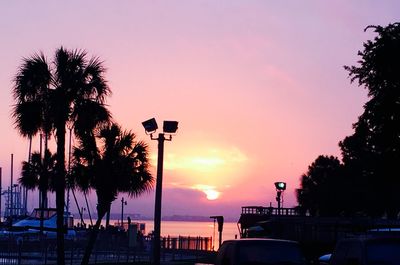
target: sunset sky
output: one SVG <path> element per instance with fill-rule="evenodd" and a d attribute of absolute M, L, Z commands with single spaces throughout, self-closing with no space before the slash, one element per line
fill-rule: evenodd
<path fill-rule="evenodd" d="M 22 161 L 28 158 L 28 141 L 19 136 L 10 117 L 13 101 L 11 92 L 13 78 L 23 58 L 41 51 L 51 60 L 56 49 L 62 46 L 68 49 L 85 49 L 90 56 L 100 56 L 107 68 L 106 76 L 113 94 L 107 101 L 114 118 L 123 128 L 131 130 L 150 144 L 154 175 L 156 171 L 157 143 L 145 135 L 141 122 L 154 116 L 161 126 L 163 120 L 179 120 L 179 130 L 171 142 L 165 142 L 163 215 L 223 215 L 238 219 L 241 206 L 254 205 L 269 206 L 270 202 L 276 206 L 274 181 L 287 181 L 287 189 L 284 195 L 284 207 L 296 206 L 295 193 L 301 174 L 305 173 L 309 164 L 322 154 L 340 156 L 338 142 L 352 133 L 352 125 L 363 111 L 362 107 L 367 99 L 365 90 L 351 83 L 343 66 L 357 64 L 357 52 L 365 41 L 374 37 L 372 30 L 363 32 L 367 25 L 385 25 L 399 21 L 400 1 L 347 0 L 331 1 L 268 1 L 205 0 L 193 1 L 46 1 L 0 1 L 0 119 L 2 126 L 0 145 L 0 166 L 3 170 L 2 189 L 10 184 L 10 153 L 14 154 L 14 178 L 18 178 Z M 139 198 L 129 200 L 125 212 L 138 213 L 149 216 L 153 215 L 154 191 Z M 30 209 L 37 206 L 37 196 L 33 196 L 28 205 Z M 92 211 L 95 211 L 96 200 L 93 192 L 90 200 Z M 114 213 L 120 210 L 120 197 L 113 205 Z M 34 151 L 39 149 L 38 139 L 34 140 Z M 56 206 L 53 199 L 49 205 Z"/>

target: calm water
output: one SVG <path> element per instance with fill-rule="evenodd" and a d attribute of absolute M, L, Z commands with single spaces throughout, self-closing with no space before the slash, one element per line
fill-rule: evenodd
<path fill-rule="evenodd" d="M 214 232 L 217 239 L 218 237 L 217 224 L 215 224 L 215 229 L 213 222 L 197 222 L 175 221 L 163 221 L 161 224 L 161 232 L 162 236 L 193 236 L 210 237 L 214 237 Z M 234 239 L 235 235 L 239 235 L 237 223 L 229 222 L 224 223 L 222 236 L 223 240 Z M 154 225 L 152 221 L 138 221 L 146 223 L 146 233 L 147 233 L 153 230 L 153 225 Z"/>
<path fill-rule="evenodd" d="M 218 236 L 217 223 L 215 223 L 215 227 L 213 221 L 207 222 L 199 222 L 177 221 L 162 221 L 161 226 L 161 236 L 169 236 L 173 237 L 178 236 L 191 236 L 212 237 L 218 240 Z M 236 234 L 239 238 L 239 233 L 238 228 L 236 222 L 225 222 L 223 227 L 222 240 L 234 239 Z M 153 230 L 154 224 L 152 220 L 134 220 L 131 222 L 145 223 L 146 234 Z M 119 221 L 117 220 L 110 220 L 111 225 Z M 85 222 L 89 225 L 90 221 L 85 219 Z"/>

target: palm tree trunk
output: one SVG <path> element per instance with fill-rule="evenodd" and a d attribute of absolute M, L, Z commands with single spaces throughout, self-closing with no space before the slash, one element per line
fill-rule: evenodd
<path fill-rule="evenodd" d="M 45 190 L 42 190 L 40 194 L 41 194 L 41 198 L 40 215 L 40 233 L 42 236 L 44 229 L 44 216 L 45 202 L 46 198 L 45 194 Z"/>
<path fill-rule="evenodd" d="M 43 204 L 46 209 L 48 206 L 48 197 L 47 195 L 49 178 L 48 173 L 48 159 L 49 159 L 46 155 L 48 151 L 48 137 L 49 137 L 48 133 L 45 133 L 45 137 L 44 148 L 45 149 L 44 156 L 43 166 L 45 171 L 44 170 L 45 174 L 43 192 L 44 193 L 43 196 L 44 201 Z"/>
<path fill-rule="evenodd" d="M 109 208 L 106 214 L 106 228 L 108 228 L 110 224 L 109 225 L 110 221 L 110 210 Z"/>
<path fill-rule="evenodd" d="M 27 211 L 28 192 L 28 190 L 25 186 L 24 193 L 24 208 L 25 214 L 29 213 Z M 30 164 L 31 160 L 32 146 L 32 136 L 30 136 L 29 139 L 29 148 L 28 161 Z"/>
<path fill-rule="evenodd" d="M 40 145 L 39 149 L 40 155 L 40 160 L 42 160 L 43 153 L 42 140 L 42 134 L 40 134 L 40 143 L 39 141 Z M 42 191 L 39 185 L 39 195 L 40 193 L 39 198 L 39 210 L 42 206 Z"/>
<path fill-rule="evenodd" d="M 81 265 L 85 265 L 89 264 L 90 257 L 92 253 L 99 231 L 100 225 L 101 225 L 101 221 L 103 218 L 105 214 L 105 211 L 101 211 L 101 213 L 98 213 L 98 217 L 96 222 L 93 228 L 92 229 L 87 245 L 85 249 L 85 252 L 82 260 Z"/>
<path fill-rule="evenodd" d="M 93 226 L 93 223 L 90 209 L 88 201 L 86 192 L 84 192 L 84 196 L 86 203 L 86 205 L 89 216 L 91 226 Z"/>
<path fill-rule="evenodd" d="M 57 171 L 56 180 L 56 191 L 57 225 L 57 265 L 65 265 L 64 246 L 64 203 L 65 181 L 65 135 L 66 131 L 65 126 L 65 122 L 61 122 L 56 126 L 57 146 L 57 154 L 56 173 Z"/>
<path fill-rule="evenodd" d="M 47 160 L 48 140 L 48 135 L 46 131 L 45 136 L 44 150 L 44 154 L 43 158 L 41 155 L 42 164 L 44 169 L 43 174 L 40 178 L 40 182 L 39 187 L 41 191 L 40 193 L 41 195 L 41 202 L 40 209 L 41 207 L 40 216 L 40 234 L 43 235 L 44 227 L 44 209 L 47 208 L 47 187 L 48 183 L 47 164 Z"/>

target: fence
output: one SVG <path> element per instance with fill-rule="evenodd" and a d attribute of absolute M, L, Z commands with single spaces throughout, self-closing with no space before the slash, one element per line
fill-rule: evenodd
<path fill-rule="evenodd" d="M 246 206 L 242 207 L 242 214 L 263 215 L 274 216 L 278 215 L 293 216 L 298 216 L 300 215 L 297 209 L 293 208 L 276 208 L 272 207 L 252 206 Z"/>
<path fill-rule="evenodd" d="M 11 235 L 0 239 L 0 264 L 56 264 L 57 257 L 56 248 L 56 240 L 47 238 L 38 239 L 29 238 L 29 239 L 18 236 Z M 96 264 L 100 262 L 124 262 L 136 260 L 141 253 L 137 253 L 132 249 L 127 248 L 126 241 L 122 237 L 110 235 L 109 240 L 107 243 L 100 241 L 95 245 L 91 257 L 91 264 Z M 78 240 L 65 240 L 65 256 L 66 264 L 80 264 L 82 259 L 87 241 L 86 237 Z M 100 237 L 105 237 L 105 234 Z"/>
<path fill-rule="evenodd" d="M 56 239 L 33 237 L 25 238 L 20 236 L 10 235 L 0 239 L 0 265 L 7 264 L 22 264 L 56 264 L 57 257 L 56 248 Z M 144 261 L 150 262 L 152 253 L 152 242 L 151 237 L 143 237 L 143 244 L 139 244 L 135 247 L 129 247 L 127 235 L 123 232 L 117 233 L 101 231 L 98 237 L 91 256 L 90 264 L 115 263 L 122 263 Z M 162 260 L 167 261 L 191 259 L 198 260 L 205 256 L 213 255 L 215 253 L 211 251 L 212 237 L 181 237 L 164 237 L 161 241 Z M 74 240 L 65 240 L 65 257 L 66 263 L 71 265 L 80 264 L 82 259 L 89 234 L 85 234 Z"/>

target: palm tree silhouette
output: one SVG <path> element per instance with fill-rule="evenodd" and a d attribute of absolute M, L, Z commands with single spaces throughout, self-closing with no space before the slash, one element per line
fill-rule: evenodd
<path fill-rule="evenodd" d="M 40 231 L 43 232 L 43 209 L 48 208 L 48 203 L 47 194 L 48 190 L 53 191 L 55 190 L 54 183 L 55 176 L 55 172 L 56 156 L 52 154 L 49 150 L 45 150 L 44 158 L 39 152 L 34 152 L 31 157 L 30 161 L 23 161 L 22 166 L 21 176 L 19 179 L 19 183 L 24 187 L 29 190 L 33 190 L 38 188 L 41 197 L 39 208 L 42 208 L 41 214 L 40 227 Z"/>
<path fill-rule="evenodd" d="M 148 145 L 141 141 L 135 141 L 135 134 L 129 131 L 123 131 L 117 123 L 103 128 L 95 135 L 101 145 L 92 150 L 85 142 L 80 141 L 80 145 L 74 149 L 74 165 L 72 171 L 71 177 L 75 179 L 72 181 L 82 190 L 87 191 L 94 188 L 97 196 L 97 220 L 91 234 L 82 262 L 87 265 L 103 218 L 110 210 L 112 202 L 115 200 L 120 192 L 128 193 L 129 197 L 136 197 L 149 190 L 153 187 L 154 180 L 149 170 Z"/>
<path fill-rule="evenodd" d="M 104 104 L 105 97 L 111 92 L 103 76 L 105 71 L 101 61 L 95 57 L 88 60 L 86 52 L 79 50 L 68 51 L 62 47 L 56 50 L 53 63 L 49 64 L 43 54 L 36 54 L 29 58 L 25 58 L 19 69 L 14 81 L 13 93 L 16 104 L 14 105 L 12 115 L 15 121 L 16 127 L 21 135 L 25 137 L 32 137 L 40 131 L 47 135 L 53 132 L 57 145 L 55 171 L 56 204 L 57 210 L 57 264 L 65 265 L 64 253 L 64 225 L 63 221 L 65 180 L 65 136 L 67 122 L 74 126 L 74 132 L 78 138 L 83 137 L 100 123 L 110 120 L 110 115 Z M 95 117 L 89 116 L 94 113 L 98 113 Z"/>

